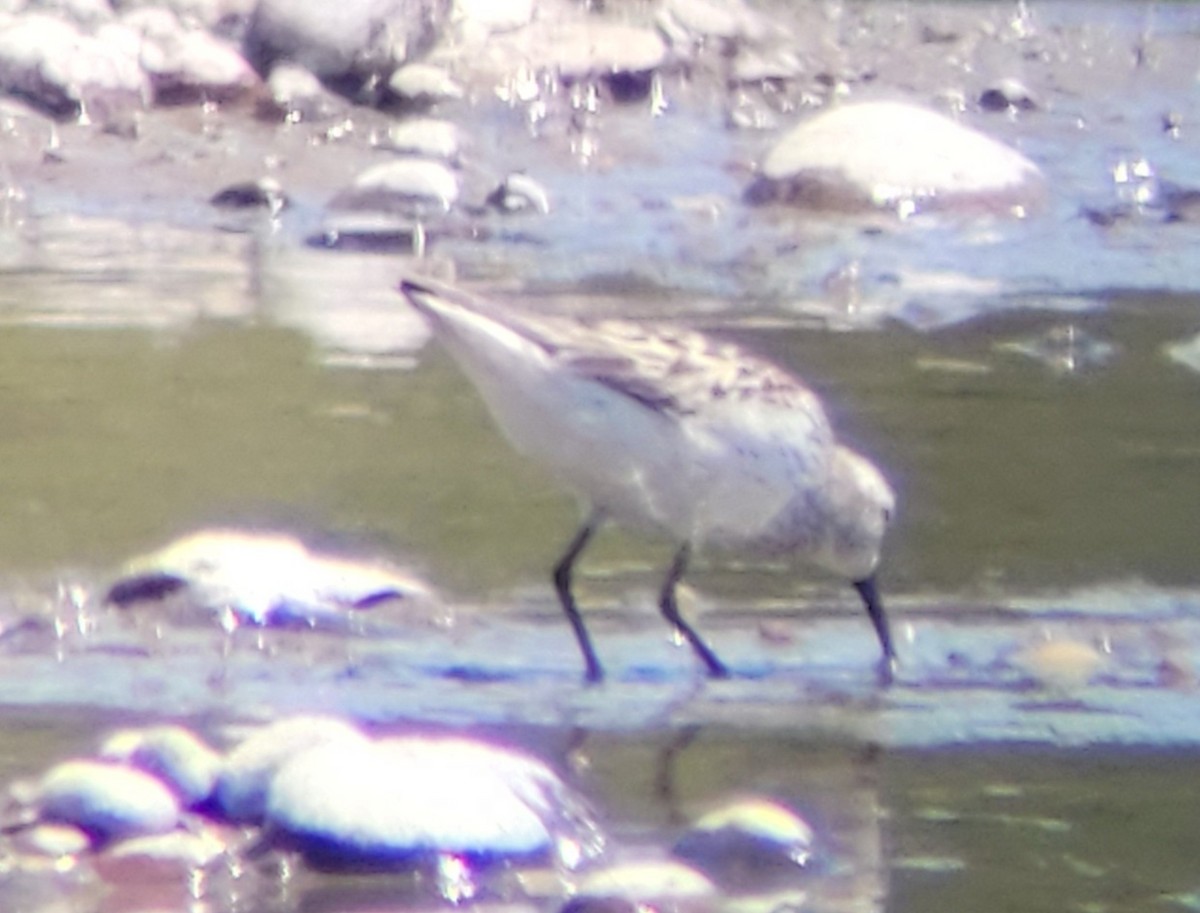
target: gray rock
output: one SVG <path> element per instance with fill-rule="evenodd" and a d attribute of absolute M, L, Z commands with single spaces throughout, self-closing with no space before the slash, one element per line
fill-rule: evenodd
<path fill-rule="evenodd" d="M 245 40 L 249 58 L 263 71 L 282 58 L 304 66 L 323 79 L 353 90 L 385 81 L 397 66 L 431 44 L 446 15 L 446 0 L 342 0 L 334 5 L 320 0 L 259 0 Z"/>
<path fill-rule="evenodd" d="M 86 35 L 68 21 L 44 14 L 29 14 L 9 21 L 0 28 L 0 85 L 5 91 L 22 97 L 55 117 L 67 119 L 80 118 L 103 124 L 132 110 L 144 107 L 150 96 L 149 82 L 142 70 L 133 44 L 124 32 L 103 31 L 96 36 Z"/>

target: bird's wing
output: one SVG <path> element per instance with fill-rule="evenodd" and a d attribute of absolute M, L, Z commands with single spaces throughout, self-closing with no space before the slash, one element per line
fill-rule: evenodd
<path fill-rule="evenodd" d="M 567 371 L 599 383 L 655 411 L 682 417 L 701 414 L 723 404 L 740 403 L 748 408 L 798 413 L 815 428 L 829 427 L 820 399 L 801 381 L 776 366 L 729 343 L 713 340 L 699 333 L 678 327 L 612 319 L 592 320 L 534 314 L 488 302 L 457 289 L 430 281 L 405 279 L 400 288 L 419 309 L 436 318 L 438 309 L 463 308 L 504 327 L 541 349 L 549 359 Z"/>

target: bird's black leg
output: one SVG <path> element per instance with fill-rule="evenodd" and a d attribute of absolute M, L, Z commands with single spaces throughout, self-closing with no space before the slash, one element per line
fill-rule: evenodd
<path fill-rule="evenodd" d="M 676 586 L 686 570 L 690 555 L 690 545 L 685 543 L 676 554 L 669 568 L 662 586 L 659 605 L 662 615 L 670 623 L 687 639 L 694 652 L 705 665 L 710 677 L 723 678 L 730 676 L 727 668 L 687 622 L 681 617 L 676 601 L 675 592 Z"/>
<path fill-rule="evenodd" d="M 882 652 L 882 657 L 880 669 L 881 680 L 888 684 L 892 681 L 897 658 L 892 639 L 889 625 L 882 602 L 879 596 L 874 575 L 855 582 L 854 586 L 862 598 L 877 635 Z"/>
<path fill-rule="evenodd" d="M 553 581 L 564 612 L 574 632 L 585 662 L 585 679 L 589 682 L 600 682 L 604 674 L 581 615 L 576 605 L 571 589 L 571 577 L 574 563 L 586 547 L 602 522 L 602 515 L 592 514 L 584 523 L 569 544 L 566 550 L 555 566 L 553 573 Z"/>

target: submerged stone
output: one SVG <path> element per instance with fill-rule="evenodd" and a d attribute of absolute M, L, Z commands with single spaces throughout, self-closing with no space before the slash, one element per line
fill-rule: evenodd
<path fill-rule="evenodd" d="M 760 177 L 746 192 L 751 202 L 783 202 L 819 209 L 849 211 L 887 208 L 904 217 L 926 210 L 977 211 L 1023 215 L 1044 201 L 1044 181 L 1039 167 L 1018 152 L 941 114 L 904 102 L 876 101 L 849 104 L 827 110 L 793 128 L 770 149 L 762 164 Z"/>
<path fill-rule="evenodd" d="M 587 898 L 597 899 L 620 898 L 635 903 L 638 910 L 656 901 L 671 900 L 705 900 L 718 897 L 717 889 L 706 875 L 686 864 L 670 860 L 621 863 L 592 871 L 579 884 L 576 899 Z"/>
<path fill-rule="evenodd" d="M 673 854 L 702 870 L 727 888 L 739 890 L 758 889 L 766 878 L 773 882 L 794 877 L 809 865 L 814 853 L 814 834 L 807 822 L 792 810 L 774 801 L 761 798 L 749 798 L 730 802 L 700 817 L 676 843 L 672 850 Z"/>

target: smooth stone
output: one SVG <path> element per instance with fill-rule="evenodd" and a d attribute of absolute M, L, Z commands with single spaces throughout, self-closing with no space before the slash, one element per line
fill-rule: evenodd
<path fill-rule="evenodd" d="M 122 607 L 162 599 L 186 589 L 192 604 L 214 613 L 233 613 L 231 618 L 222 617 L 222 623 L 234 627 L 241 625 L 345 625 L 349 613 L 395 600 L 425 603 L 436 601 L 424 583 L 386 564 L 358 561 L 315 553 L 291 535 L 208 528 L 183 537 L 157 551 L 131 561 L 106 595 L 106 601 Z"/>
<path fill-rule="evenodd" d="M 175 725 L 162 725 L 145 728 L 121 730 L 111 735 L 102 743 L 99 753 L 101 758 L 131 765 L 156 777 L 170 787 L 187 808 L 202 804 L 211 797 L 222 766 L 221 756 L 198 736 L 184 727 Z"/>
<path fill-rule="evenodd" d="M 480 864 L 502 859 L 527 859 L 547 854 L 553 845 L 551 835 L 544 822 L 493 765 L 480 762 L 486 755 L 458 740 L 404 738 L 367 742 L 334 741 L 296 754 L 273 779 L 267 798 L 265 821 L 288 836 L 314 864 L 330 867 L 365 867 L 420 864 L 451 853 Z"/>
<path fill-rule="evenodd" d="M 250 21 L 245 44 L 251 59 L 263 70 L 279 60 L 287 60 L 305 67 L 323 79 L 363 81 L 384 80 L 415 51 L 430 44 L 446 14 L 446 0 L 341 0 L 333 8 L 323 0 L 260 0 Z"/>
<path fill-rule="evenodd" d="M 769 875 L 772 880 L 792 878 L 802 872 L 813 859 L 815 836 L 809 824 L 791 809 L 766 798 L 747 798 L 731 802 L 701 816 L 677 842 L 672 849 L 672 854 L 698 868 L 726 888 L 745 890 L 760 887 Z"/>
<path fill-rule="evenodd" d="M 1038 681 L 1041 686 L 1054 690 L 1072 690 L 1086 687 L 1103 669 L 1107 663 L 1107 657 L 1091 644 L 1069 638 L 1056 638 L 1043 640 L 1021 648 L 1011 658 L 1014 664 Z"/>
<path fill-rule="evenodd" d="M 121 765 L 91 760 L 70 760 L 54 766 L 41 779 L 38 786 L 38 806 L 44 820 L 74 825 L 103 840 L 170 831 L 178 824 L 180 812 L 178 800 L 166 785 L 148 773 Z"/>
<path fill-rule="evenodd" d="M 780 201 L 831 210 L 892 209 L 903 217 L 925 210 L 976 210 L 1021 215 L 1042 202 L 1045 188 L 1041 170 L 1019 152 L 931 110 L 901 102 L 875 101 L 849 104 L 824 111 L 793 128 L 770 149 L 762 163 L 761 177 L 746 193 L 753 202 Z"/>
<path fill-rule="evenodd" d="M 527 175 L 520 173 L 515 173 L 507 176 L 489 195 L 486 200 L 489 205 L 503 213 L 535 212 L 543 215 L 549 213 L 551 207 L 548 193 L 542 185 Z"/>
<path fill-rule="evenodd" d="M 578 885 L 577 896 L 599 898 L 613 897 L 630 899 L 640 906 L 648 902 L 670 899 L 714 899 L 718 893 L 715 886 L 705 874 L 681 862 L 671 860 L 651 861 L 620 863 L 589 872 Z"/>
<path fill-rule="evenodd" d="M 19 854 L 32 854 L 53 858 L 77 856 L 91 848 L 91 840 L 86 831 L 73 824 L 42 822 L 27 828 L 16 829 L 11 838 L 11 848 Z"/>
<path fill-rule="evenodd" d="M 413 118 L 390 126 L 376 144 L 378 148 L 405 155 L 412 155 L 451 162 L 457 159 L 460 146 L 458 128 L 451 122 L 429 118 Z"/>
<path fill-rule="evenodd" d="M 665 0 L 660 9 L 657 19 L 660 29 L 675 43 L 681 43 L 681 39 L 696 41 L 711 39 L 733 41 L 742 39 L 757 40 L 762 38 L 767 29 L 762 17 L 739 0 Z"/>
<path fill-rule="evenodd" d="M 998 112 L 1035 110 L 1039 107 L 1030 90 L 1021 82 L 1013 78 L 1006 78 L 983 90 L 979 97 L 979 105 L 984 111 Z"/>
<path fill-rule="evenodd" d="M 398 68 L 390 77 L 387 84 L 389 91 L 402 100 L 415 104 L 429 105 L 444 101 L 455 100 L 464 97 L 464 90 L 444 68 L 424 63 L 411 63 Z"/>
<path fill-rule="evenodd" d="M 197 101 L 226 102 L 244 95 L 259 86 L 260 80 L 254 69 L 233 45 L 204 31 L 198 30 L 179 30 L 173 34 L 145 40 L 141 55 L 142 67 L 150 77 L 157 102 L 168 104 Z"/>
<path fill-rule="evenodd" d="M 143 108 L 150 95 L 149 81 L 128 41 L 104 40 L 84 33 L 67 21 L 46 14 L 26 14 L 11 20 L 0 28 L 0 87 L 27 100 L 52 116 L 66 119 L 85 118 L 102 124 L 122 116 L 129 110 Z"/>
<path fill-rule="evenodd" d="M 1177 341 L 1167 344 L 1164 348 L 1164 352 L 1169 360 L 1195 373 L 1200 373 L 1200 334 L 1186 339 Z"/>
<path fill-rule="evenodd" d="M 459 194 L 459 181 L 454 172 L 443 163 L 422 158 L 408 157 L 372 166 L 357 176 L 351 186 L 337 195 L 330 205 L 334 208 L 349 209 L 369 209 L 415 216 L 434 213 L 445 213 L 455 204 Z"/>
<path fill-rule="evenodd" d="M 367 742 L 367 737 L 355 726 L 338 718 L 319 716 L 298 716 L 284 719 L 259 729 L 239 744 L 226 757 L 214 792 L 217 808 L 230 820 L 236 822 L 261 821 L 266 807 L 268 790 L 278 771 L 296 756 L 305 751 L 324 744 L 342 744 L 356 747 Z"/>
<path fill-rule="evenodd" d="M 267 177 L 261 179 L 233 184 L 219 191 L 210 198 L 210 204 L 219 207 L 233 209 L 265 209 L 275 216 L 289 205 L 289 200 L 281 184 L 275 178 Z"/>
<path fill-rule="evenodd" d="M 490 34 L 515 30 L 529 24 L 534 18 L 536 6 L 535 0 L 454 0 L 453 9 L 453 18 L 458 27 L 472 33 Z"/>
<path fill-rule="evenodd" d="M 339 108 L 339 103 L 312 72 L 303 66 L 286 61 L 280 61 L 271 67 L 266 83 L 269 96 L 276 110 L 286 121 L 297 122 L 331 117 Z"/>

